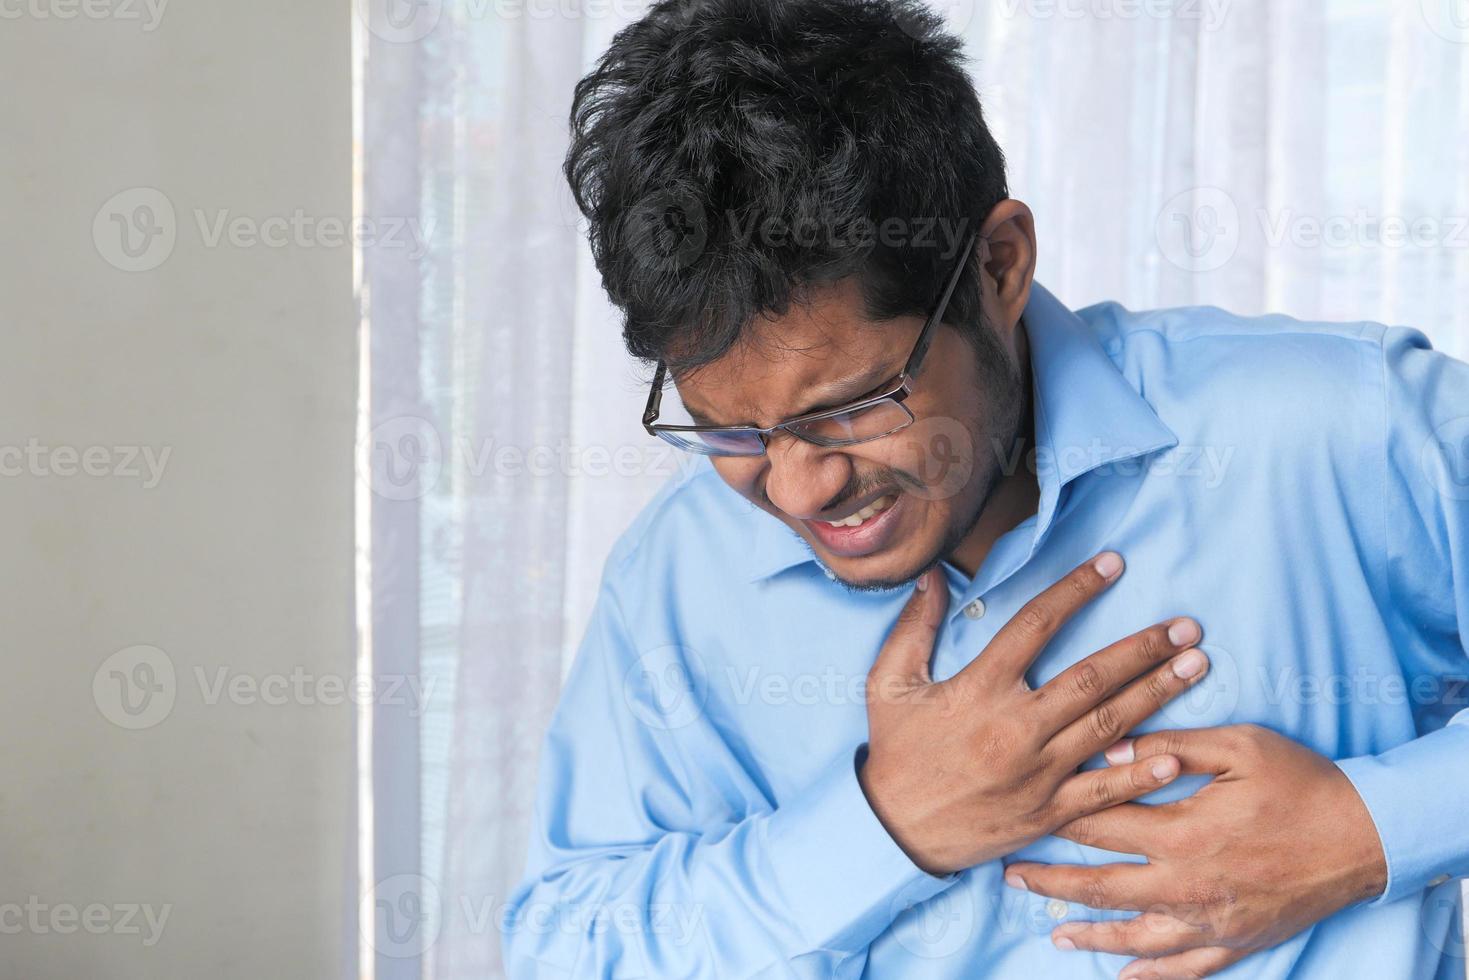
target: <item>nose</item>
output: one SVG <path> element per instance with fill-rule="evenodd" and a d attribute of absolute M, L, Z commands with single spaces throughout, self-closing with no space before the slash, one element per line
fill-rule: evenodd
<path fill-rule="evenodd" d="M 786 432 L 777 432 L 771 435 L 767 448 L 768 470 L 765 485 L 765 494 L 775 506 L 792 517 L 801 520 L 815 518 L 848 482 L 852 474 L 852 463 L 847 455 L 837 450 L 826 449 L 804 441 Z"/>

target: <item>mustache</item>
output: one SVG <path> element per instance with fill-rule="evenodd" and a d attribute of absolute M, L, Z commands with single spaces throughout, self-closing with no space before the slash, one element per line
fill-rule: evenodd
<path fill-rule="evenodd" d="M 820 508 L 819 513 L 828 513 L 845 505 L 849 502 L 896 486 L 901 490 L 908 491 L 923 487 L 921 481 L 895 468 L 885 467 L 877 472 L 853 474 L 842 488 Z M 762 484 L 761 493 L 763 501 L 772 507 L 779 509 L 769 497 Z"/>

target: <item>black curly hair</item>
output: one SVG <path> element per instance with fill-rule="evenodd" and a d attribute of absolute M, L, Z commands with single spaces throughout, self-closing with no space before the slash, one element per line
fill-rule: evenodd
<path fill-rule="evenodd" d="M 575 88 L 564 171 L 577 205 L 588 221 L 590 245 L 609 298 L 624 313 L 624 339 L 631 354 L 684 371 L 722 356 L 757 315 L 781 316 L 811 287 L 856 275 L 871 320 L 927 313 L 961 242 L 1007 194 L 1003 153 L 987 129 L 958 39 L 918 0 L 664 0 L 617 34 L 594 68 Z M 967 273 L 953 296 L 947 321 L 979 331 L 978 280 Z"/>

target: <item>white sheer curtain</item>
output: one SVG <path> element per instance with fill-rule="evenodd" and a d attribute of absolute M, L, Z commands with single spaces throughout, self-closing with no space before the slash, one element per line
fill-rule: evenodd
<path fill-rule="evenodd" d="M 368 599 L 362 620 L 376 673 L 419 672 L 429 696 L 423 712 L 373 706 L 371 882 L 409 875 L 423 934 L 417 942 L 367 935 L 368 958 L 379 977 L 479 978 L 500 975 L 497 914 L 521 868 L 539 741 L 593 598 L 604 554 L 650 492 L 679 466 L 637 425 L 647 376 L 621 352 L 617 317 L 604 300 L 559 172 L 571 86 L 639 5 L 625 2 L 370 0 L 360 6 L 363 204 L 367 216 L 416 222 L 430 246 L 422 257 L 364 251 L 364 307 L 368 329 L 362 553 Z M 1009 157 L 1012 190 L 1037 213 L 1041 280 L 1075 307 L 1110 297 L 1134 307 L 1207 303 L 1238 310 L 1415 324 L 1457 356 L 1469 355 L 1469 30 L 1451 0 L 1334 0 L 1323 5 L 1211 0 L 1176 4 L 1177 15 L 1149 16 L 1157 5 L 1108 0 L 949 0 L 944 13 L 967 38 L 987 115 Z"/>

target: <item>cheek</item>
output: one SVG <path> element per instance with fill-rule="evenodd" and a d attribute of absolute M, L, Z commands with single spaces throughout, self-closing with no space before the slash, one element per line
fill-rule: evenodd
<path fill-rule="evenodd" d="M 974 475 L 976 452 L 975 436 L 969 427 L 953 417 L 925 416 L 894 436 L 896 441 L 888 456 L 887 465 L 899 473 L 909 493 L 932 502 L 946 501 L 963 493 Z"/>
<path fill-rule="evenodd" d="M 760 475 L 765 465 L 764 457 L 741 458 L 737 457 L 711 457 L 711 462 L 715 470 L 728 485 L 742 496 L 758 502 L 757 488 Z"/>

